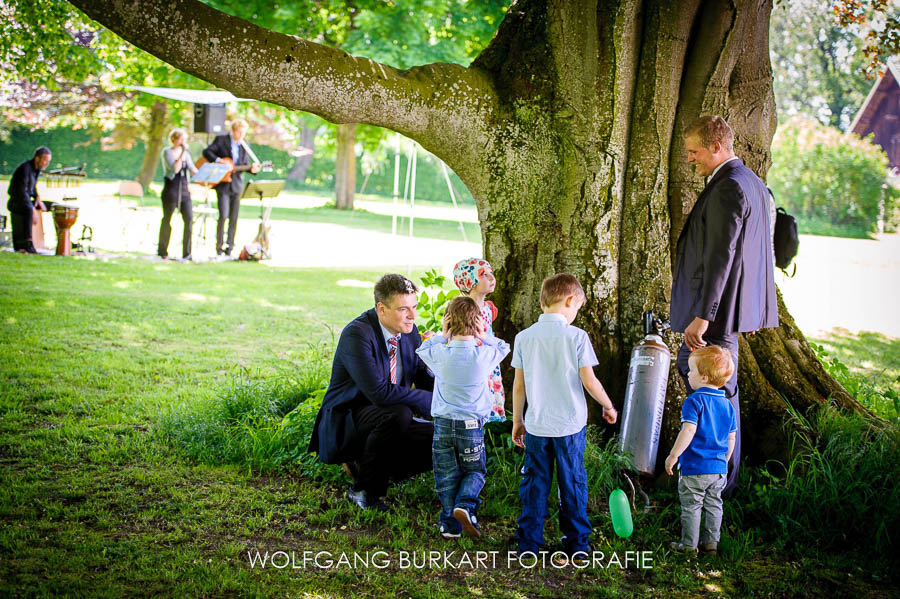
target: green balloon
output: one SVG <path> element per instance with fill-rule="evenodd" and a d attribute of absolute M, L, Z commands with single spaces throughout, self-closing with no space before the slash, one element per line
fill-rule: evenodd
<path fill-rule="evenodd" d="M 628 538 L 633 532 L 633 523 L 628 498 L 624 491 L 620 489 L 616 489 L 611 494 L 609 498 L 609 505 L 614 531 L 616 535 L 622 538 Z"/>

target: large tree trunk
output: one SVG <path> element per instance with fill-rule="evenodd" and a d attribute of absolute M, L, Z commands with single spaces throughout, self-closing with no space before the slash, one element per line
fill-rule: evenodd
<path fill-rule="evenodd" d="M 168 103 L 163 100 L 156 100 L 151 108 L 150 120 L 145 141 L 146 148 L 141 168 L 136 180 L 143 186 L 146 195 L 160 161 L 160 155 L 165 143 L 166 130 L 168 123 Z"/>
<path fill-rule="evenodd" d="M 356 183 L 355 177 L 356 171 L 355 149 L 356 139 L 356 123 L 348 123 L 337 125 L 337 149 L 335 185 L 336 209 L 352 210 Z"/>
<path fill-rule="evenodd" d="M 180 0 L 175 10 L 163 0 L 142 1 L 140 9 L 120 8 L 110 0 L 74 0 L 75 4 L 130 41 L 182 69 L 237 94 L 312 112 L 338 123 L 364 122 L 391 128 L 413 138 L 456 170 L 477 201 L 486 255 L 499 279 L 493 299 L 501 311 L 495 330 L 508 340 L 539 316 L 539 290 L 544 277 L 564 270 L 578 275 L 589 299 L 576 324 L 589 331 L 601 364 L 596 372 L 617 401 L 622 402 L 629 349 L 641 336 L 641 313 L 646 309 L 668 314 L 674 242 L 703 184 L 687 165 L 680 130 L 702 112 L 724 115 L 736 132 L 736 152 L 750 168 L 765 176 L 775 119 L 767 33 L 771 0 L 670 0 L 666 1 L 522 0 L 511 6 L 494 40 L 470 68 L 438 63 L 401 71 L 312 43 L 267 31 L 191 0 Z M 783 456 L 789 445 L 782 426 L 786 413 L 781 395 L 801 411 L 832 396 L 843 409 L 864 409 L 824 372 L 785 308 L 780 303 L 781 327 L 740 341 L 740 379 L 746 455 L 751 458 Z M 672 372 L 663 435 L 663 448 L 672 444 L 684 388 Z M 193 32 L 182 45 L 168 42 L 186 31 Z M 674 352 L 681 341 L 675 334 L 668 340 Z"/>

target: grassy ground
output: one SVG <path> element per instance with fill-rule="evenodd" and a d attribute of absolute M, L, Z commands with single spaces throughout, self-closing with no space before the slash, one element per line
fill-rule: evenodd
<path fill-rule="evenodd" d="M 517 506 L 515 453 L 503 453 L 511 463 L 492 464 L 483 514 L 486 538 L 479 542 L 440 540 L 434 527 L 437 502 L 427 475 L 394 488 L 388 498 L 397 510 L 390 516 L 360 513 L 348 507 L 339 470 L 314 480 L 298 467 L 259 475 L 242 466 L 189 458 L 161 424 L 172 411 L 219 403 L 237 378 L 248 383 L 271 380 L 287 365 L 302 365 L 317 344 L 332 344 L 334 332 L 371 303 L 371 289 L 339 285 L 342 280 L 374 281 L 380 271 L 273 269 L 256 263 L 184 264 L 135 260 L 97 261 L 0 254 L 0 520 L 0 596 L 395 597 L 606 597 L 746 597 L 897 596 L 885 564 L 850 552 L 831 553 L 792 549 L 749 530 L 727 525 L 720 558 L 685 559 L 665 549 L 678 533 L 677 501 L 670 492 L 657 493 L 649 515 L 636 515 L 636 534 L 625 542 L 614 537 L 598 496 L 591 497 L 595 548 L 606 553 L 602 568 L 505 567 Z M 336 564 L 343 551 L 351 558 L 369 556 L 370 567 L 303 567 L 304 552 L 328 551 Z M 404 550 L 421 565 L 424 551 L 456 552 L 450 561 L 457 565 L 465 551 L 473 567 L 402 567 Z M 297 562 L 283 567 L 250 567 L 254 552 L 295 552 Z M 653 568 L 619 568 L 608 561 L 615 552 L 623 562 L 627 551 L 651 551 Z M 477 551 L 496 552 L 496 568 L 490 558 L 477 565 Z"/>

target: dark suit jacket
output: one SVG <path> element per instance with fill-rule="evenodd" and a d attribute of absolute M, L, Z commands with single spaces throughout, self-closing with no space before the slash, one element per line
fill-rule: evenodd
<path fill-rule="evenodd" d="M 216 136 L 211 144 L 202 153 L 205 159 L 210 162 L 214 162 L 218 158 L 231 158 L 235 165 L 246 165 L 250 164 L 248 155 L 243 146 L 239 147 L 239 157 L 233 157 L 231 145 L 232 139 L 230 134 Z M 223 182 L 215 186 L 216 189 L 223 188 L 230 193 L 235 194 L 239 194 L 243 192 L 244 183 L 242 177 L 242 172 L 236 171 L 232 173 L 232 179 L 230 183 Z"/>
<path fill-rule="evenodd" d="M 415 414 L 430 417 L 434 379 L 415 351 L 422 342 L 415 326 L 410 334 L 402 334 L 399 347 L 402 371 L 399 384 L 390 384 L 390 364 L 386 345 L 374 307 L 360 315 L 343 329 L 334 358 L 331 379 L 313 429 L 308 452 L 318 452 L 320 461 L 331 464 L 342 463 L 356 459 L 361 452 L 363 439 L 357 437 L 351 409 L 368 405 L 388 406 L 402 404 L 409 406 Z M 416 389 L 410 388 L 415 383 Z"/>
<path fill-rule="evenodd" d="M 683 332 L 696 316 L 710 321 L 707 334 L 719 336 L 778 326 L 778 321 L 768 204 L 768 192 L 764 183 L 738 159 L 723 165 L 707 184 L 690 213 L 678 239 L 673 277 L 670 320 L 673 330 Z"/>

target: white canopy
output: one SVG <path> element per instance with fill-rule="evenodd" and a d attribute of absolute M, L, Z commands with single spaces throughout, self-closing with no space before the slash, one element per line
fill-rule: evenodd
<path fill-rule="evenodd" d="M 137 86 L 122 86 L 128 89 L 131 89 L 170 99 L 198 104 L 221 104 L 229 102 L 239 102 L 252 101 L 252 99 L 238 98 L 229 92 L 221 90 L 200 90 L 176 88 L 168 88 Z"/>

